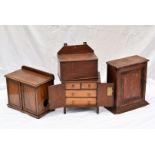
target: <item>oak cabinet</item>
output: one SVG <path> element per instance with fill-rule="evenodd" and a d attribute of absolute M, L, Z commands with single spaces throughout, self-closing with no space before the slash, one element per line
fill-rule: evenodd
<path fill-rule="evenodd" d="M 83 44 L 84 45 L 75 45 L 69 46 L 66 44 L 64 44 L 64 47 L 63 47 L 59 50 L 57 54 L 58 62 L 58 74 L 61 81 L 68 81 L 77 80 L 81 80 L 89 78 L 89 79 L 93 78 L 97 78 L 98 74 L 98 59 L 96 55 L 95 56 L 94 51 L 90 46 L 89 47 L 85 41 Z"/>
<path fill-rule="evenodd" d="M 22 69 L 16 71 L 6 75 L 7 88 L 8 94 L 8 106 L 12 108 L 16 109 L 29 114 L 34 117 L 39 118 L 43 115 L 49 111 L 48 98 L 48 86 L 54 84 L 54 78 L 53 74 L 51 74 L 41 71 L 28 67 L 24 66 L 23 65 Z"/>
<path fill-rule="evenodd" d="M 111 83 L 100 83 L 100 80 L 98 79 L 95 80 L 93 79 L 89 81 L 81 80 L 83 81 L 68 81 L 58 85 L 50 86 L 48 87 L 49 99 L 49 105 L 50 109 L 54 109 L 62 107 L 64 108 L 64 113 L 66 113 L 66 108 L 73 107 L 96 107 L 96 112 L 99 113 L 99 108 L 100 106 L 105 107 L 112 107 L 114 102 L 113 99 L 113 84 Z"/>
<path fill-rule="evenodd" d="M 107 70 L 108 72 L 107 77 L 107 81 L 110 82 L 114 83 L 114 107 L 108 109 L 115 113 L 120 113 L 134 109 L 148 104 L 145 100 L 146 81 L 147 71 L 147 64 L 148 60 L 142 57 L 135 55 L 136 56 L 132 56 L 120 59 L 114 60 L 107 62 Z"/>

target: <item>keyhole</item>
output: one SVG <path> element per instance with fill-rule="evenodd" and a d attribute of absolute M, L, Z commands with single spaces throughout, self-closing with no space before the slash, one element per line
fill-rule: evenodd
<path fill-rule="evenodd" d="M 48 103 L 48 99 L 46 99 L 43 104 L 45 108 L 46 106 L 47 108 Z"/>

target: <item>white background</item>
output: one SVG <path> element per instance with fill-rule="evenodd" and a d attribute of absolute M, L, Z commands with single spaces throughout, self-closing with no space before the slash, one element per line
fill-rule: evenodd
<path fill-rule="evenodd" d="M 8 155 L 13 154 L 17 155 L 21 153 L 25 155 L 30 154 L 35 154 L 39 155 L 46 154 L 91 154 L 117 154 L 122 155 L 127 154 L 145 154 L 154 155 L 155 134 L 154 130 L 102 130 L 96 130 L 88 128 L 87 129 L 81 128 L 81 130 L 69 129 L 60 128 L 63 130 L 39 130 L 36 128 L 32 130 L 24 130 L 23 128 L 19 130 L 0 130 L 0 153 Z M 144 25 L 148 24 L 155 25 L 154 16 L 155 12 L 154 5 L 154 0 L 93 0 L 89 1 L 77 0 L 79 1 L 67 0 L 64 1 L 60 0 L 16 0 L 12 1 L 8 0 L 0 0 L 0 22 L 2 25 L 11 24 L 22 24 L 27 25 L 36 24 L 40 25 L 45 24 L 49 25 L 58 24 L 85 24 L 89 25 L 93 24 L 97 25 L 99 24 L 103 25 L 107 24 L 118 25 L 123 24 L 130 25 Z M 154 118 L 153 114 L 149 119 L 149 120 Z M 134 120 L 130 121 L 134 123 Z M 153 84 L 150 85 L 154 87 Z"/>
<path fill-rule="evenodd" d="M 1 114 L 0 127 L 3 128 L 76 128 L 114 128 L 118 129 L 127 128 L 155 128 L 155 105 L 154 103 L 155 99 L 154 95 L 155 89 L 155 76 L 153 71 L 155 68 L 155 47 L 155 26 L 0 26 L 0 43 L 1 55 L 0 59 L 1 65 L 1 85 L 0 83 L 1 88 L 0 99 L 1 103 L 0 116 Z M 53 73 L 56 77 L 55 84 L 61 83 L 60 82 L 57 75 L 57 59 L 56 55 L 58 51 L 66 41 L 69 45 L 76 44 L 81 44 L 85 40 L 94 50 L 99 59 L 99 70 L 101 73 L 101 81 L 106 83 L 106 61 L 137 54 L 145 57 L 149 59 L 148 69 L 147 84 L 146 99 L 150 104 L 150 105 L 139 109 L 118 115 L 115 115 L 103 108 L 100 108 L 100 115 L 95 114 L 95 109 L 68 109 L 67 115 L 64 115 L 62 108 L 50 113 L 39 120 L 34 119 L 34 118 L 20 112 L 14 110 L 7 107 L 7 96 L 4 75 L 5 74 L 18 69 L 23 65 L 27 65 L 33 67 Z"/>

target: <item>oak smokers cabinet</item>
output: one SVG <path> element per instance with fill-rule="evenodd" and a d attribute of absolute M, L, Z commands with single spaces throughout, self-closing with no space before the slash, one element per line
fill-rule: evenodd
<path fill-rule="evenodd" d="M 17 110 L 27 113 L 32 116 L 39 118 L 43 115 L 49 111 L 48 98 L 48 86 L 54 84 L 54 75 L 35 69 L 29 67 L 23 66 L 21 69 L 6 75 L 7 88 L 8 94 L 8 106 Z"/>
<path fill-rule="evenodd" d="M 93 80 L 74 81 L 68 81 L 62 84 L 51 86 L 50 85 L 48 89 L 49 97 L 49 107 L 51 110 L 54 109 L 62 107 L 64 107 L 64 113 L 66 113 L 66 108 L 71 107 L 96 107 L 96 110 L 98 114 L 99 112 L 99 107 L 101 106 L 108 107 L 112 107 L 113 105 L 113 84 L 109 83 L 108 84 L 104 83 L 100 83 L 100 82 L 101 81 L 92 79 Z"/>
<path fill-rule="evenodd" d="M 68 81 L 77 80 L 81 80 L 89 78 L 89 79 L 93 78 L 97 78 L 98 74 L 98 60 L 93 50 L 90 46 L 89 47 L 85 41 L 83 44 L 84 45 L 76 45 L 68 46 L 65 42 L 64 47 L 63 47 L 59 50 L 57 54 L 58 62 L 58 74 L 61 81 Z"/>
<path fill-rule="evenodd" d="M 148 104 L 145 100 L 146 79 L 147 71 L 147 64 L 148 60 L 142 57 L 136 55 L 134 56 L 128 57 L 107 62 L 107 72 L 108 70 L 107 77 L 107 81 L 110 82 L 114 83 L 114 107 L 108 109 L 114 113 L 120 113 L 144 106 Z"/>

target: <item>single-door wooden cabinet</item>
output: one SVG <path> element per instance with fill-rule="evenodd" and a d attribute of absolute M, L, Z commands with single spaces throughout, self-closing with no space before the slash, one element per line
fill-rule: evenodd
<path fill-rule="evenodd" d="M 8 96 L 8 106 L 10 107 L 29 114 L 34 117 L 39 118 L 43 115 L 49 111 L 48 98 L 48 86 L 54 84 L 54 75 L 32 68 L 25 66 L 24 65 L 21 69 L 6 75 L 7 88 Z"/>
<path fill-rule="evenodd" d="M 114 107 L 108 108 L 108 109 L 114 113 L 120 113 L 124 112 L 140 107 L 144 106 L 148 104 L 145 100 L 146 81 L 147 71 L 147 65 L 148 59 L 135 55 L 136 56 L 132 56 L 120 59 L 109 61 L 107 63 L 107 81 L 110 82 L 114 83 Z"/>

